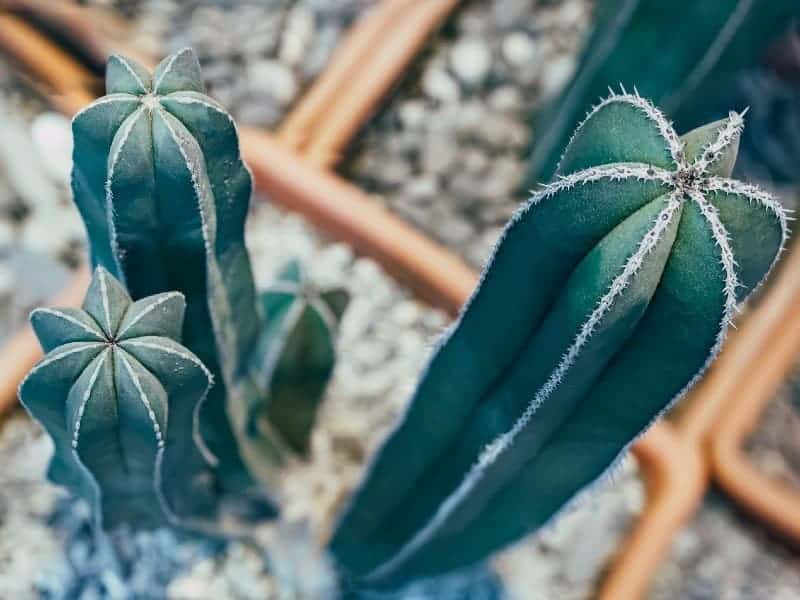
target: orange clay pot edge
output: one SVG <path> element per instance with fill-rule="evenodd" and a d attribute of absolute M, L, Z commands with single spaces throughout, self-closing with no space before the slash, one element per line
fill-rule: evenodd
<path fill-rule="evenodd" d="M 71 107 L 92 98 L 90 90 L 97 81 L 93 74 L 65 53 L 57 46 L 20 18 L 10 14 L 0 12 L 0 48 L 19 62 L 30 72 L 33 77 L 47 84 L 55 93 L 63 98 L 66 107 Z"/>
<path fill-rule="evenodd" d="M 313 133 L 312 130 L 320 119 L 324 119 L 326 113 L 341 96 L 349 82 L 363 69 L 362 64 L 380 43 L 402 15 L 402 11 L 407 10 L 415 0 L 385 0 L 371 9 L 352 26 L 336 49 L 328 64 L 290 113 L 285 117 L 278 130 L 278 139 L 290 149 L 301 150 Z"/>
<path fill-rule="evenodd" d="M 415 59 L 430 36 L 459 4 L 459 0 L 428 0 L 414 6 L 389 32 L 388 36 L 376 48 L 356 77 L 348 83 L 347 94 L 341 96 L 316 126 L 313 139 L 308 142 L 304 153 L 315 166 L 330 167 L 339 162 L 344 150 L 367 120 L 373 115 L 381 101 L 400 79 L 411 63 Z"/>
<path fill-rule="evenodd" d="M 800 347 L 800 286 L 794 281 L 794 305 L 788 313 L 784 313 L 783 326 L 775 330 L 771 342 L 764 350 L 757 361 L 750 365 L 749 376 L 740 389 L 737 400 L 712 431 L 710 442 L 710 459 L 714 477 L 725 491 L 746 510 L 795 543 L 800 545 L 800 494 L 789 486 L 760 472 L 743 448 L 748 436 L 756 428 L 764 410 L 795 365 Z"/>
<path fill-rule="evenodd" d="M 655 424 L 633 449 L 644 474 L 648 499 L 647 505 L 615 555 L 597 594 L 597 600 L 632 600 L 644 597 L 661 560 L 670 548 L 674 535 L 694 513 L 702 500 L 707 483 L 703 458 L 696 445 L 684 442 L 668 422 L 662 421 Z"/>

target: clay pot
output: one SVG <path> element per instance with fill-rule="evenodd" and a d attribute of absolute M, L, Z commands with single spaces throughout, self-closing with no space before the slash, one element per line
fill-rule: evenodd
<path fill-rule="evenodd" d="M 800 355 L 800 248 L 796 248 L 784 262 L 780 273 L 762 307 L 765 313 L 769 312 L 771 320 L 763 330 L 764 343 L 754 358 L 741 373 L 729 406 L 711 431 L 709 448 L 712 473 L 719 486 L 748 512 L 761 520 L 779 534 L 800 545 L 800 493 L 760 472 L 742 448 L 748 437 L 758 425 L 764 409 L 793 370 Z"/>

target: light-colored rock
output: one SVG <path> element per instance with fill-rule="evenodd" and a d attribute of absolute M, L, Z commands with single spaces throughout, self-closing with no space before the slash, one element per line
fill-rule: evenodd
<path fill-rule="evenodd" d="M 422 88 L 426 95 L 432 99 L 442 102 L 457 102 L 461 95 L 461 92 L 457 81 L 441 67 L 434 66 L 425 70 L 422 82 Z"/>
<path fill-rule="evenodd" d="M 280 106 L 286 106 L 296 97 L 298 90 L 298 85 L 292 70 L 284 64 L 278 61 L 266 59 L 248 65 L 248 76 L 251 89 L 256 92 L 268 95 Z"/>
<path fill-rule="evenodd" d="M 63 115 L 53 112 L 44 112 L 34 118 L 31 124 L 31 137 L 38 150 L 47 173 L 55 181 L 65 186 L 69 184 L 72 165 L 72 150 L 73 146 L 70 120 Z"/>
<path fill-rule="evenodd" d="M 315 18 L 313 12 L 307 7 L 300 3 L 294 6 L 290 11 L 284 27 L 279 54 L 279 61 L 295 68 L 301 64 L 308 50 L 315 32 Z"/>
<path fill-rule="evenodd" d="M 517 69 L 529 67 L 538 57 L 538 47 L 535 39 L 526 33 L 518 31 L 509 34 L 505 37 L 502 43 L 502 51 L 503 57 L 510 66 Z"/>
<path fill-rule="evenodd" d="M 450 51 L 450 63 L 452 71 L 465 86 L 479 86 L 484 82 L 490 73 L 492 62 L 492 55 L 491 50 L 481 38 L 463 38 L 454 44 Z"/>

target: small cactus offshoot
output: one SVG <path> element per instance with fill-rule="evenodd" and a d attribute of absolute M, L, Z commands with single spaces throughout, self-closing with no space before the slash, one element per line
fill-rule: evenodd
<path fill-rule="evenodd" d="M 124 287 L 101 266 L 95 272 L 82 309 L 43 308 L 33 311 L 30 322 L 46 353 L 21 384 L 19 394 L 24 407 L 45 427 L 56 445 L 48 477 L 89 502 L 98 525 L 109 528 L 122 523 L 143 527 L 180 524 L 183 517 L 203 515 L 213 503 L 208 474 L 217 461 L 202 442 L 197 419 L 199 410 L 212 385 L 212 375 L 196 356 L 179 343 L 186 302 L 180 293 L 158 294 L 133 302 Z"/>
<path fill-rule="evenodd" d="M 257 430 L 259 422 L 268 422 L 280 431 L 284 440 L 292 449 L 301 454 L 307 453 L 314 420 L 335 364 L 335 336 L 339 322 L 349 301 L 349 294 L 342 288 L 321 290 L 310 281 L 299 262 L 291 261 L 283 269 L 274 283 L 260 295 L 262 311 L 266 319 L 266 325 L 251 356 L 251 374 L 262 393 L 253 397 L 264 400 L 253 406 L 250 421 L 251 429 Z"/>

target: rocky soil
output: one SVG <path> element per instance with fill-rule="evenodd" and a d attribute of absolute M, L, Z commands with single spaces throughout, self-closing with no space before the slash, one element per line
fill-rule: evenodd
<path fill-rule="evenodd" d="M 256 126 L 275 126 L 318 73 L 323 69 L 344 32 L 356 17 L 372 4 L 374 0 L 256 0 L 214 2 L 207 0 L 142 0 L 124 9 L 133 15 L 133 42 L 156 58 L 189 46 L 193 47 L 198 54 L 211 95 L 224 104 L 241 123 Z"/>
<path fill-rule="evenodd" d="M 800 492 L 800 373 L 795 372 L 789 381 L 782 386 L 775 397 L 768 405 L 757 428 L 746 444 L 746 450 L 762 471 Z"/>
<path fill-rule="evenodd" d="M 561 2 L 538 2 L 534 0 L 496 0 L 468 3 L 449 28 L 434 44 L 415 78 L 411 76 L 377 120 L 369 125 L 344 171 L 395 211 L 478 266 L 489 254 L 505 222 L 528 193 L 517 189 L 524 169 L 523 157 L 532 133 L 527 119 L 531 109 L 555 94 L 571 76 L 593 3 L 587 0 L 565 0 Z"/>

